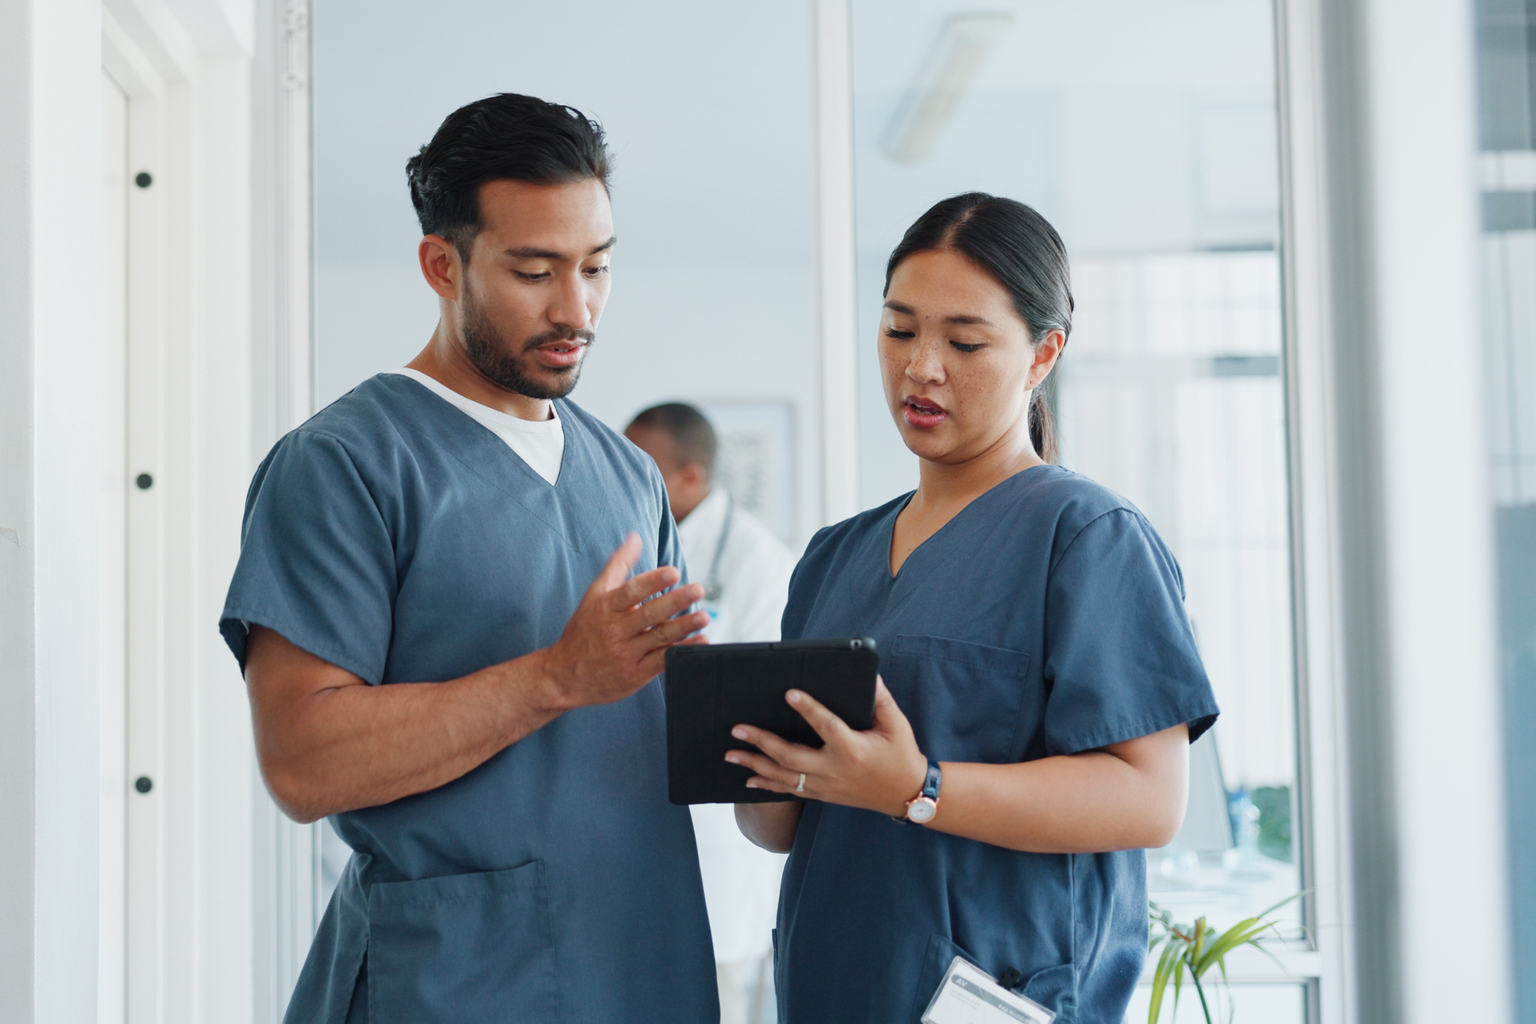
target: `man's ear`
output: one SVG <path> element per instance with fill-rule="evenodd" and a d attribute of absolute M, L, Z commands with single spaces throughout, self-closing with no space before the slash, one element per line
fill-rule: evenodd
<path fill-rule="evenodd" d="M 682 471 L 686 481 L 690 486 L 700 487 L 708 484 L 710 475 L 708 470 L 701 463 L 693 462 L 684 467 Z"/>
<path fill-rule="evenodd" d="M 457 247 L 439 235 L 430 234 L 423 237 L 418 248 L 419 263 L 424 277 L 431 288 L 442 298 L 457 302 L 463 273 L 463 266 Z"/>

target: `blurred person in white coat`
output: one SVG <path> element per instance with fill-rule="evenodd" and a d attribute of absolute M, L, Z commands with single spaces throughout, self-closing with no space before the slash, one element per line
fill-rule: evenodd
<path fill-rule="evenodd" d="M 691 582 L 705 584 L 704 608 L 711 614 L 706 633 L 712 643 L 776 641 L 795 557 L 777 537 L 712 480 L 718 440 L 709 421 L 696 407 L 681 403 L 668 403 L 643 410 L 627 427 L 624 435 L 655 459 L 664 479 Z M 771 931 L 774 926 L 784 856 L 762 850 L 745 839 L 737 826 L 732 805 L 695 805 L 692 811 L 719 979 L 722 1024 L 764 1024 L 773 1020 L 773 1002 L 767 990 L 771 983 Z"/>

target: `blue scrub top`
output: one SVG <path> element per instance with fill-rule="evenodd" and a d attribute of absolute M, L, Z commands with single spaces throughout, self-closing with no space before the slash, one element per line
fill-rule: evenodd
<path fill-rule="evenodd" d="M 713 1021 L 719 1016 L 712 950 L 689 812 L 667 802 L 663 690 L 656 680 L 624 701 L 572 710 L 439 789 L 330 818 L 355 852 L 322 921 L 285 1019 L 293 1024 L 605 1021 Z M 569 401 L 556 402 L 566 445 L 558 481 L 552 486 L 486 428 L 404 375 L 382 375 L 361 385 L 281 440 L 260 467 L 248 493 L 241 554 L 220 627 L 243 666 L 247 621 L 269 627 L 300 647 L 375 684 L 444 681 L 553 644 L 598 571 L 631 529 L 640 533 L 644 549 L 636 572 L 682 561 L 662 481 L 650 458 Z M 366 955 L 366 983 L 351 1005 Z"/>
<path fill-rule="evenodd" d="M 796 571 L 783 621 L 784 638 L 869 636 L 877 641 L 884 681 L 912 724 L 921 751 L 938 761 L 1014 763 L 1095 749 L 1189 722 L 1192 738 L 1210 726 L 1218 711 L 1184 610 L 1181 574 L 1173 558 L 1142 514 L 1108 490 L 1060 467 L 1041 466 L 1021 472 L 979 497 L 910 555 L 895 578 L 889 572 L 890 537 L 908 495 L 817 533 Z M 997 977 L 1012 966 L 1026 979 L 1022 992 L 1057 1013 L 1057 1024 L 1120 1024 L 1147 951 L 1145 856 L 1142 851 L 1063 855 L 1020 852 L 907 824 L 867 810 L 807 802 L 784 875 L 776 940 L 776 974 L 782 1017 L 789 1024 L 916 1023 L 955 955 Z"/>

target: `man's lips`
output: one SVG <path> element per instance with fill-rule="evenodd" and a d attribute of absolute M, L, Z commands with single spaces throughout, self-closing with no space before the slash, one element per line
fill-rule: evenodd
<path fill-rule="evenodd" d="M 932 400 L 908 395 L 904 400 L 904 417 L 908 425 L 919 428 L 932 428 L 937 426 L 947 418 L 949 412 Z"/>
<path fill-rule="evenodd" d="M 548 342 L 535 347 L 534 352 L 541 363 L 551 368 L 568 368 L 576 365 L 581 361 L 587 342 L 572 339 Z"/>

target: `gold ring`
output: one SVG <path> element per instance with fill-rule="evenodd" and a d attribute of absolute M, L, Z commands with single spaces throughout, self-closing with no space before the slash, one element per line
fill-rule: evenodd
<path fill-rule="evenodd" d="M 806 779 L 806 774 L 803 772 L 799 774 L 799 779 L 795 791 L 797 793 L 803 793 Z"/>

